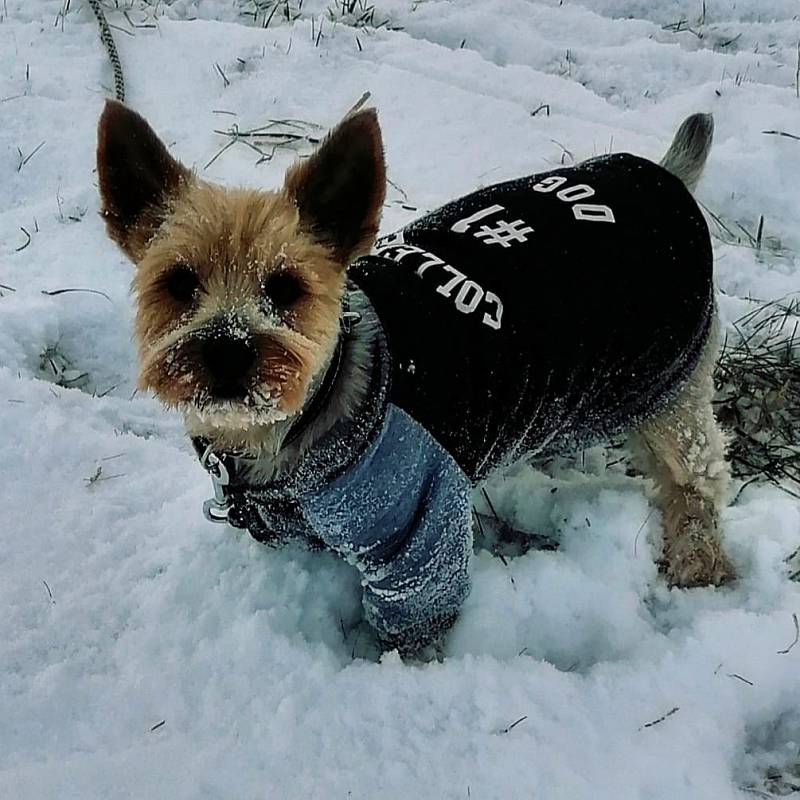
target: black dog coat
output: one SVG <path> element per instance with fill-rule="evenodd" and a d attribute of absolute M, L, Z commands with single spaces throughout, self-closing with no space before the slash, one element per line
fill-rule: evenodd
<path fill-rule="evenodd" d="M 469 488 L 492 468 L 524 452 L 545 452 L 588 444 L 633 425 L 660 409 L 674 396 L 699 359 L 712 319 L 711 249 L 705 221 L 680 180 L 651 162 L 623 154 L 595 159 L 576 166 L 489 187 L 445 206 L 379 243 L 375 254 L 353 263 L 349 275 L 374 307 L 384 334 L 378 336 L 370 390 L 358 414 L 335 425 L 280 481 L 258 486 L 230 486 L 231 521 L 267 542 L 299 535 L 337 553 L 361 571 L 365 614 L 384 644 L 411 653 L 432 640 L 454 620 L 468 590 L 468 562 L 471 550 Z"/>
<path fill-rule="evenodd" d="M 373 303 L 388 338 L 393 363 L 390 399 L 429 431 L 473 482 L 521 452 L 544 452 L 584 446 L 632 426 L 659 410 L 672 398 L 696 365 L 708 334 L 713 312 L 712 254 L 707 226 L 693 198 L 680 180 L 652 162 L 627 154 L 617 154 L 588 160 L 580 165 L 491 186 L 448 204 L 380 242 L 375 255 L 357 261 L 349 273 Z"/>

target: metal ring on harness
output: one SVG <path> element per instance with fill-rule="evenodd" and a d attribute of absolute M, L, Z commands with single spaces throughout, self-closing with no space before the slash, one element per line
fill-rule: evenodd
<path fill-rule="evenodd" d="M 229 485 L 230 479 L 229 472 L 223 461 L 213 451 L 210 444 L 205 450 L 200 459 L 201 464 L 211 477 L 214 494 L 213 498 L 206 500 L 203 505 L 203 513 L 207 520 L 218 523 L 227 523 L 231 505 L 224 488 Z"/>

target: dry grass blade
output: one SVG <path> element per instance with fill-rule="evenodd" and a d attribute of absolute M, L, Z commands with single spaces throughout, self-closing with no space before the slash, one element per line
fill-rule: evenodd
<path fill-rule="evenodd" d="M 732 434 L 729 456 L 734 475 L 746 481 L 764 480 L 773 483 L 792 495 L 800 497 L 800 296 L 790 296 L 758 306 L 735 323 L 735 335 L 726 339 L 715 374 L 717 393 L 715 404 L 719 420 Z"/>
<path fill-rule="evenodd" d="M 766 219 L 762 213 L 755 224 L 756 230 L 755 235 L 743 222 L 726 220 L 702 203 L 698 203 L 708 217 L 710 232 L 712 237 L 725 245 L 752 248 L 758 253 L 759 257 L 767 255 L 771 258 L 789 258 L 792 254 L 783 244 L 779 237 L 772 235 L 764 235 Z M 773 133 L 777 135 L 788 135 L 773 131 L 764 131 L 764 133 Z"/>
<path fill-rule="evenodd" d="M 791 644 L 787 648 L 777 651 L 777 654 L 781 654 L 783 655 L 787 654 L 797 645 L 800 640 L 800 622 L 796 613 L 793 613 L 792 615 L 795 631 L 795 636 Z"/>
<path fill-rule="evenodd" d="M 512 730 L 523 722 L 528 719 L 527 715 L 523 715 L 523 716 L 519 718 L 505 728 L 499 731 L 500 734 L 508 734 Z"/>
<path fill-rule="evenodd" d="M 322 140 L 323 128 L 319 124 L 297 119 L 270 119 L 263 125 L 254 128 L 242 130 L 236 123 L 226 130 L 215 130 L 214 133 L 229 138 L 225 144 L 206 164 L 204 168 L 211 166 L 222 154 L 235 145 L 242 145 L 254 151 L 259 157 L 256 164 L 271 160 L 279 149 L 288 149 L 305 156 Z"/>
<path fill-rule="evenodd" d="M 215 63 L 214 66 L 217 72 L 223 81 L 223 87 L 226 88 L 231 85 L 231 82 L 222 68 L 219 63 Z"/>
<path fill-rule="evenodd" d="M 796 97 L 800 99 L 800 42 L 798 42 L 797 49 L 797 57 L 795 75 L 795 91 Z"/>
<path fill-rule="evenodd" d="M 795 140 L 800 141 L 800 136 L 784 131 L 776 130 L 766 130 L 761 132 L 766 135 L 774 135 Z"/>
<path fill-rule="evenodd" d="M 24 227 L 20 226 L 20 229 L 24 235 L 25 235 L 26 239 L 23 244 L 15 248 L 15 252 L 20 252 L 25 249 L 30 245 L 32 238 L 30 234 Z"/>
<path fill-rule="evenodd" d="M 673 707 L 672 709 L 660 717 L 650 722 L 643 724 L 639 729 L 639 731 L 649 728 L 653 727 L 662 723 L 667 719 L 679 711 L 681 707 Z"/>
<path fill-rule="evenodd" d="M 339 0 L 328 7 L 328 15 L 331 21 L 357 28 L 396 30 L 402 29 L 392 25 L 391 19 L 387 16 L 379 13 L 375 6 L 366 0 Z"/>
<path fill-rule="evenodd" d="M 365 91 L 358 100 L 348 111 L 344 116 L 347 117 L 354 114 L 362 108 L 371 97 L 371 92 Z"/>
<path fill-rule="evenodd" d="M 20 172 L 25 165 L 40 151 L 45 144 L 45 141 L 41 141 L 29 154 L 25 155 L 21 149 L 17 147 L 18 157 L 17 172 Z"/>
<path fill-rule="evenodd" d="M 99 290 L 87 288 L 61 288 L 63 289 L 49 290 L 41 290 L 41 293 L 48 296 L 57 296 L 70 293 L 84 293 L 95 294 L 103 297 L 107 300 L 113 303 L 110 296 Z"/>

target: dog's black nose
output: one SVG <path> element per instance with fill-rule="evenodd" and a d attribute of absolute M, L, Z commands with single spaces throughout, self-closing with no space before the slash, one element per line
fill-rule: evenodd
<path fill-rule="evenodd" d="M 247 375 L 256 358 L 255 349 L 247 339 L 239 338 L 219 334 L 210 337 L 203 343 L 202 354 L 204 363 L 213 383 L 213 393 L 219 397 L 243 396 L 245 392 L 242 382 Z"/>

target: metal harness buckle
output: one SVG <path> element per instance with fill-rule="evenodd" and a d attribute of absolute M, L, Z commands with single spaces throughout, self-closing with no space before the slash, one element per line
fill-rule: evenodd
<path fill-rule="evenodd" d="M 206 519 L 216 523 L 227 523 L 231 506 L 224 489 L 230 482 L 229 472 L 223 461 L 213 451 L 210 444 L 205 450 L 200 459 L 200 464 L 210 475 L 215 496 L 205 501 L 203 505 L 203 512 Z"/>

